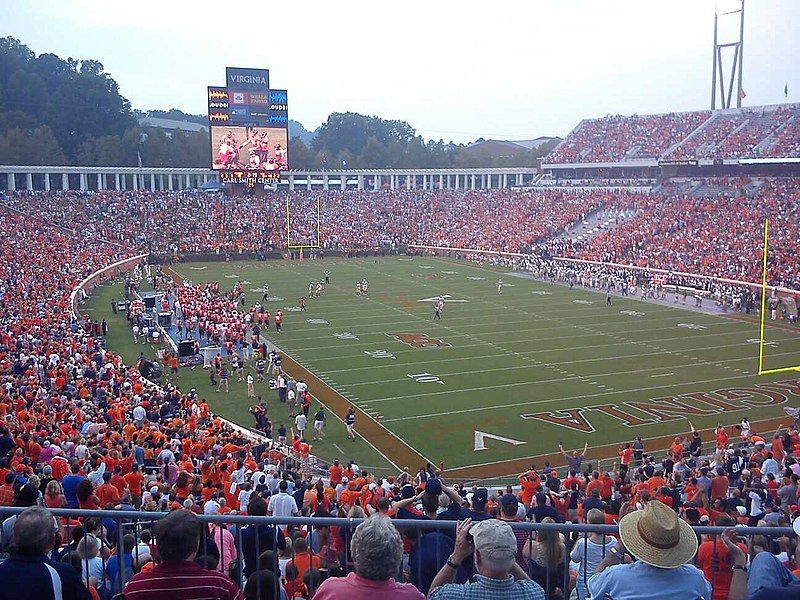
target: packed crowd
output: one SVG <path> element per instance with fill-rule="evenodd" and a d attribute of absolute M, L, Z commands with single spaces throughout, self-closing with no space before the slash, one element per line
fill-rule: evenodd
<path fill-rule="evenodd" d="M 655 115 L 611 116 L 583 121 L 546 159 L 546 163 L 571 163 L 616 162 L 624 159 L 651 158 L 679 159 L 702 158 L 780 157 L 799 155 L 797 128 L 800 124 L 800 105 L 785 105 L 771 110 L 742 109 L 738 111 L 714 113 L 703 111 Z"/>
<path fill-rule="evenodd" d="M 430 464 L 381 479 L 353 464 L 332 463 L 325 477 L 315 477 L 278 465 L 274 457 L 241 440 L 233 440 L 220 433 L 212 446 L 204 443 L 212 430 L 213 417 L 201 409 L 193 421 L 182 426 L 173 415 L 140 414 L 124 405 L 101 411 L 119 418 L 87 421 L 79 430 L 55 433 L 34 426 L 22 436 L 13 436 L 17 415 L 8 420 L 0 435 L 3 482 L 0 488 L 0 506 L 33 507 L 2 522 L 0 543 L 12 556 L 0 568 L 0 583 L 14 582 L 41 598 L 54 597 L 48 566 L 60 576 L 65 598 L 108 598 L 121 590 L 127 598 L 193 598 L 213 587 L 212 598 L 314 598 L 318 600 L 370 597 L 405 598 L 530 598 L 535 600 L 591 597 L 636 598 L 646 589 L 652 598 L 702 597 L 715 600 L 796 598 L 800 589 L 791 585 L 800 569 L 800 544 L 795 536 L 739 535 L 735 526 L 789 527 L 800 512 L 798 497 L 800 434 L 794 427 L 761 437 L 746 418 L 734 428 L 718 426 L 710 448 L 696 431 L 675 438 L 667 449 L 650 449 L 640 437 L 620 447 L 618 461 L 604 467 L 587 459 L 586 451 L 560 449 L 568 469 L 559 472 L 546 463 L 519 474 L 516 483 L 496 489 L 455 484 Z M 132 527 L 113 517 L 56 519 L 40 507 L 142 511 L 143 521 Z M 522 523 L 571 523 L 618 526 L 611 533 L 564 534 L 550 528 L 534 532 Z M 225 523 L 237 515 L 316 518 L 303 524 L 280 525 Z M 151 457 L 159 467 L 148 469 L 148 452 L 140 453 L 139 434 L 145 431 L 164 434 Z M 729 529 L 724 535 L 696 534 L 690 527 L 710 524 Z M 170 513 L 161 522 L 146 521 L 151 510 Z M 198 515 L 215 516 L 211 525 L 198 520 Z M 82 409 L 99 404 L 92 399 L 81 402 Z M 431 520 L 453 524 L 431 529 Z M 197 442 L 190 430 L 204 431 Z"/>
<path fill-rule="evenodd" d="M 723 599 L 736 574 L 729 566 L 744 559 L 722 539 L 688 543 L 680 538 L 680 564 L 661 563 L 653 548 L 600 537 L 575 538 L 552 532 L 513 532 L 504 522 L 549 522 L 630 523 L 700 522 L 786 525 L 797 512 L 797 484 L 800 468 L 794 457 L 800 441 L 794 429 L 764 441 L 742 425 L 742 441 L 731 446 L 728 432 L 719 429 L 714 452 L 702 456 L 698 435 L 676 440 L 663 458 L 650 457 L 637 442 L 620 450 L 620 465 L 607 471 L 592 468 L 583 453 L 564 453 L 570 470 L 560 475 L 548 465 L 520 474 L 517 485 L 495 491 L 452 485 L 430 466 L 382 479 L 351 464 L 334 464 L 324 478 L 295 467 L 282 449 L 243 436 L 212 414 L 203 398 L 175 387 L 153 388 L 102 344 L 101 332 L 89 331 L 72 315 L 69 294 L 85 275 L 134 253 L 104 242 L 92 222 L 61 216 L 82 235 L 31 216 L 0 209 L 0 228 L 7 235 L 0 256 L 0 506 L 128 510 L 171 513 L 169 518 L 154 528 L 121 528 L 115 519 L 58 519 L 54 528 L 48 512 L 35 508 L 2 522 L 0 542 L 12 555 L 0 568 L 1 590 L 28 589 L 34 597 L 55 598 L 53 572 L 62 583 L 63 598 L 108 597 L 124 589 L 119 580 L 133 579 L 124 590 L 129 598 L 180 598 L 165 580 L 215 588 L 219 597 L 294 597 L 337 598 L 372 595 L 407 598 L 504 597 L 554 598 L 601 593 L 636 578 L 613 575 L 629 551 L 643 577 L 658 575 L 641 566 L 686 568 L 686 581 Z M 190 286 L 170 292 L 185 326 L 220 333 L 221 341 L 241 341 L 261 312 L 243 308 L 236 289 L 224 294 L 214 287 Z M 487 193 L 472 193 L 418 204 L 452 227 L 453 245 L 478 243 L 480 227 L 510 227 L 514 221 L 488 209 Z M 795 567 L 796 540 L 749 539 L 751 581 L 766 588 Z M 360 526 L 224 526 L 199 526 L 195 514 L 369 518 Z M 532 191 L 523 204 L 529 215 L 574 199 L 574 206 L 555 218 L 578 218 L 587 201 L 580 193 L 540 198 Z M 505 233 L 505 247 L 528 245 L 562 227 L 562 220 L 543 221 L 521 238 L 517 232 Z M 391 526 L 390 518 L 460 521 L 456 532 Z M 520 220 L 519 195 L 497 190 L 491 196 Z M 773 208 L 797 225 L 790 207 L 776 204 Z M 468 209 L 478 225 L 453 221 Z M 600 205 L 614 198 L 599 191 L 590 200 Z M 772 195 L 785 197 L 797 188 L 778 189 L 772 182 Z M 468 197 L 481 207 L 454 205 Z M 693 557 L 703 576 L 686 565 Z M 133 247 L 137 237 L 116 239 Z M 637 195 L 628 202 L 649 202 Z M 101 225 L 112 230 L 113 218 Z"/>
<path fill-rule="evenodd" d="M 549 163 L 570 163 L 617 162 L 625 158 L 657 158 L 671 146 L 685 137 L 709 118 L 709 112 L 689 112 L 658 115 L 608 116 L 599 119 L 583 121 L 545 160 Z"/>
<path fill-rule="evenodd" d="M 377 192 L 294 192 L 289 195 L 292 217 L 289 221 L 291 243 L 316 243 L 316 201 L 321 205 L 321 237 L 324 248 L 346 251 L 367 250 L 425 240 L 456 246 L 470 245 L 511 251 L 540 242 L 562 231 L 565 227 L 626 194 L 607 191 L 519 190 L 447 191 L 387 191 Z M 284 250 L 287 242 L 286 196 L 282 195 L 267 198 L 208 196 L 192 192 L 121 192 L 103 191 L 89 194 L 77 192 L 53 193 L 6 193 L 1 199 L 7 206 L 60 223 L 67 223 L 84 234 L 112 240 L 128 247 L 163 254 Z"/>
<path fill-rule="evenodd" d="M 291 195 L 300 215 L 292 240 L 307 242 L 317 237 L 312 231 L 316 223 L 316 200 L 321 200 L 321 237 L 324 248 L 347 252 L 398 247 L 410 243 L 511 252 L 530 252 L 546 247 L 551 254 L 758 282 L 760 278 L 758 258 L 763 250 L 763 218 L 771 218 L 769 273 L 772 284 L 800 288 L 796 242 L 800 237 L 800 182 L 796 179 L 765 179 L 754 183 L 740 178 L 715 181 L 724 193 L 692 196 L 679 184 L 663 186 L 651 193 L 596 189 L 584 190 L 549 189 L 464 191 L 296 192 Z M 158 253 L 263 251 L 286 248 L 286 205 L 281 196 L 271 199 L 207 197 L 185 192 L 150 193 L 104 192 L 90 195 L 71 193 L 6 193 L 2 199 L 7 205 L 52 222 L 69 224 L 83 237 L 111 238 L 132 251 L 151 250 Z M 617 210 L 636 215 L 586 241 L 564 244 L 558 236 L 600 210 Z"/>
<path fill-rule="evenodd" d="M 770 232 L 768 272 L 771 284 L 800 289 L 800 264 L 797 241 L 800 237 L 800 182 L 793 179 L 774 179 L 765 181 L 756 194 L 752 196 L 736 193 L 704 198 L 663 192 L 639 197 L 629 209 L 638 211 L 637 216 L 612 229 L 601 233 L 586 244 L 576 246 L 569 255 L 586 259 L 627 264 L 755 282 L 761 281 L 760 258 L 763 252 L 764 218 L 770 218 Z"/>

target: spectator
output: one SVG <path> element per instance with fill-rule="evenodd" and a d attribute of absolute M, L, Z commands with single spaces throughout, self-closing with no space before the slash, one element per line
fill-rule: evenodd
<path fill-rule="evenodd" d="M 699 545 L 696 558 L 696 566 L 703 571 L 705 578 L 713 585 L 713 593 L 712 600 L 727 600 L 732 576 L 733 558 L 730 554 L 725 543 L 715 535 L 710 535 L 707 540 Z M 716 518 L 714 525 L 720 527 L 733 527 L 737 522 L 728 515 L 721 515 Z M 747 552 L 746 546 L 740 544 L 742 551 Z"/>
<path fill-rule="evenodd" d="M 344 578 L 330 578 L 324 581 L 315 594 L 315 600 L 357 600 L 378 598 L 382 597 L 412 600 L 420 600 L 425 597 L 411 584 L 395 582 L 394 576 L 399 573 L 403 552 L 402 538 L 389 518 L 379 516 L 367 519 L 359 524 L 351 541 L 353 558 L 355 563 L 355 571 Z"/>
<path fill-rule="evenodd" d="M 268 570 L 259 570 L 248 577 L 243 592 L 245 600 L 281 600 L 283 597 L 278 579 L 274 573 Z"/>
<path fill-rule="evenodd" d="M 516 599 L 545 600 L 544 590 L 528 577 L 516 562 L 517 542 L 512 529 L 508 523 L 494 519 L 484 520 L 473 525 L 472 519 L 465 519 L 457 524 L 455 551 L 434 579 L 429 596 L 431 600 L 442 600 L 476 598 L 492 598 L 496 600 Z M 462 584 L 453 583 L 460 563 L 473 553 L 477 574 L 473 582 Z M 474 542 L 469 542 L 470 535 Z"/>
<path fill-rule="evenodd" d="M 47 556 L 54 546 L 58 529 L 56 520 L 46 509 L 39 507 L 30 507 L 21 513 L 14 523 L 10 557 L 0 564 L 0 600 L 10 600 L 25 597 L 38 600 L 90 600 L 91 596 L 83 583 L 79 574 L 73 567 L 65 563 L 50 561 Z"/>
<path fill-rule="evenodd" d="M 286 540 L 282 530 L 274 525 L 261 524 L 257 525 L 248 525 L 241 529 L 242 552 L 244 560 L 244 571 L 245 577 L 249 577 L 257 570 L 259 553 L 270 550 L 276 553 L 286 548 Z M 266 502 L 259 496 L 252 498 L 247 508 L 248 516 L 266 516 L 267 512 Z M 294 502 L 291 496 L 287 497 Z M 282 484 L 287 483 L 283 480 Z M 284 485 L 284 494 L 286 488 Z"/>
<path fill-rule="evenodd" d="M 616 546 L 598 565 L 596 574 L 588 580 L 588 589 L 593 597 L 602 598 L 606 595 L 618 600 L 640 598 L 642 590 L 646 590 L 650 599 L 701 598 L 712 598 L 711 586 L 701 571 L 689 563 L 698 549 L 697 536 L 687 523 L 679 519 L 674 511 L 655 499 L 647 503 L 644 509 L 626 514 L 619 523 L 620 539 Z M 637 561 L 631 563 L 627 555 L 633 556 Z"/>
<path fill-rule="evenodd" d="M 187 600 L 200 597 L 206 597 L 224 600 L 243 600 L 244 596 L 232 581 L 224 575 L 201 568 L 194 560 L 200 543 L 200 524 L 196 516 L 189 511 L 177 510 L 159 520 L 156 526 L 156 544 L 161 562 L 150 570 L 137 573 L 127 585 L 124 592 L 126 600 Z"/>
<path fill-rule="evenodd" d="M 578 563 L 577 590 L 578 600 L 584 600 L 588 595 L 588 590 L 585 582 L 594 574 L 597 567 L 610 550 L 616 546 L 617 540 L 613 537 L 598 533 L 582 534 L 575 543 L 570 554 L 570 558 L 574 563 Z M 587 515 L 587 524 L 605 524 L 605 515 L 599 509 L 591 509 Z"/>
<path fill-rule="evenodd" d="M 797 580 L 775 556 L 756 543 L 758 536 L 751 543 L 751 558 L 748 571 L 747 552 L 742 549 L 735 529 L 729 529 L 724 532 L 721 537 L 733 564 L 729 593 L 726 600 L 796 600 L 800 595 L 800 585 Z"/>
<path fill-rule="evenodd" d="M 526 548 L 529 560 L 529 573 L 532 580 L 539 584 L 545 591 L 549 598 L 568 598 L 574 583 L 568 571 L 566 556 L 566 548 L 560 533 L 552 529 L 543 529 L 537 533 L 536 541 L 530 541 Z M 556 523 L 552 518 L 546 516 L 541 523 L 546 524 Z"/>

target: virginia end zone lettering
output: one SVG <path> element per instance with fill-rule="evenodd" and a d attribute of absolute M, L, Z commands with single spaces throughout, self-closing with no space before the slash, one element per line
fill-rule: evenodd
<path fill-rule="evenodd" d="M 585 433 L 593 433 L 596 429 L 586 414 L 592 411 L 612 417 L 628 428 L 655 423 L 674 420 L 687 416 L 703 416 L 741 410 L 749 408 L 778 405 L 788 402 L 790 396 L 800 397 L 800 379 L 786 380 L 743 387 L 722 388 L 711 392 L 699 392 L 656 398 L 645 401 L 629 401 L 616 404 L 603 404 L 586 407 L 522 414 L 520 418 L 538 420 Z"/>

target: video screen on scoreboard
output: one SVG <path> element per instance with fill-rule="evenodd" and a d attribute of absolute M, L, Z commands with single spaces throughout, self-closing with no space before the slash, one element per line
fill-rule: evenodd
<path fill-rule="evenodd" d="M 288 130 L 284 128 L 252 127 L 211 125 L 211 136 L 212 169 L 224 171 L 275 172 L 288 169 Z"/>

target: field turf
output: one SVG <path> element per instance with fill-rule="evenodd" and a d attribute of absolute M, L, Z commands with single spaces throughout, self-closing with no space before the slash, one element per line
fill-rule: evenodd
<path fill-rule="evenodd" d="M 693 299 L 655 303 L 615 296 L 609 308 L 603 293 L 540 282 L 499 269 L 436 258 L 379 258 L 178 264 L 175 273 L 194 282 L 219 281 L 225 290 L 242 280 L 249 304 L 261 299 L 261 286 L 270 284 L 269 311 L 284 310 L 284 333 L 264 332 L 265 338 L 289 355 L 288 367 L 309 378 L 312 394 L 340 416 L 350 403 L 359 409 L 356 429 L 374 445 L 349 442 L 340 423 L 329 425 L 329 438 L 314 447 L 323 458 L 357 459 L 362 465 L 419 467 L 420 461 L 442 462 L 451 475 L 471 480 L 520 473 L 530 462 L 564 464 L 554 452 L 561 441 L 568 450 L 589 444 L 593 458 L 615 457 L 618 444 L 642 435 L 647 448 L 662 455 L 671 435 L 687 433 L 690 421 L 697 429 L 708 430 L 720 422 L 729 425 L 748 415 L 757 433 L 768 436 L 784 422 L 783 407 L 800 405 L 800 385 L 774 382 L 796 381 L 800 374 L 791 372 L 757 377 L 759 325 L 756 316 L 711 314 L 688 309 Z M 223 399 L 209 388 L 207 372 L 183 370 L 180 378 L 207 395 L 214 411 L 245 425 L 251 424 L 244 384 L 232 383 L 231 393 Z M 768 325 L 765 369 L 800 364 L 800 332 L 795 326 Z M 295 310 L 311 279 L 319 280 L 327 268 L 333 278 L 321 298 L 309 299 L 306 313 Z M 94 318 L 106 314 L 110 296 L 120 291 L 106 285 L 85 306 L 95 307 Z M 108 341 L 128 353 L 137 351 L 125 332 Z M 433 321 L 434 296 L 448 294 L 441 321 Z M 279 421 L 284 415 L 272 392 L 258 390 L 269 399 L 272 419 Z M 362 298 L 353 294 L 356 279 L 369 280 L 369 294 Z M 495 289 L 499 277 L 506 283 L 501 295 Z"/>

